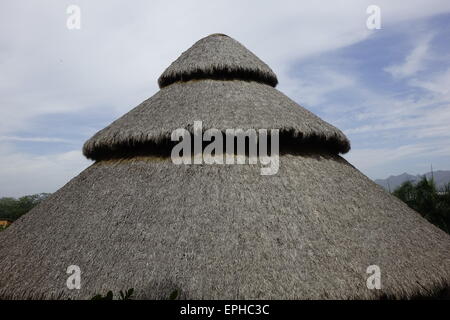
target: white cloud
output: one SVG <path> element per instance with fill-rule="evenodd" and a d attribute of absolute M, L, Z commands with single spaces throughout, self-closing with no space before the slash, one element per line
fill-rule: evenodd
<path fill-rule="evenodd" d="M 448 69 L 441 73 L 436 74 L 434 77 L 430 77 L 426 80 L 412 79 L 409 83 L 413 86 L 419 87 L 426 90 L 430 91 L 443 97 L 450 100 L 450 69 Z"/>
<path fill-rule="evenodd" d="M 326 101 L 326 95 L 339 90 L 355 86 L 357 80 L 350 74 L 344 74 L 332 69 L 328 67 L 316 67 L 311 69 L 305 70 L 298 77 L 294 77 L 288 74 L 282 74 L 284 81 L 279 89 L 281 90 L 293 99 L 299 101 L 306 106 L 316 106 Z"/>
<path fill-rule="evenodd" d="M 3 141 L 10 141 L 31 142 L 40 142 L 53 143 L 51 142 L 58 143 L 63 142 L 67 143 L 74 142 L 74 141 L 66 139 L 51 137 L 29 137 L 9 136 L 0 136 L 0 142 Z"/>
<path fill-rule="evenodd" d="M 418 170 L 428 169 L 431 164 L 439 166 L 442 162 L 440 162 L 442 158 L 447 160 L 450 156 L 450 145 L 443 145 L 441 141 L 434 143 L 415 143 L 383 148 L 361 148 L 351 151 L 344 157 L 362 171 L 372 178 L 383 178 L 387 177 L 386 168 L 392 169 L 391 174 L 396 174 L 404 172 L 406 164 L 413 168 L 421 168 Z M 424 173 L 416 170 L 416 172 L 408 172 L 410 173 Z M 404 166 L 398 166 L 399 161 Z M 435 160 L 440 157 L 440 160 Z M 435 163 L 432 162 L 434 158 Z"/>
<path fill-rule="evenodd" d="M 420 80 L 416 79 L 406 82 L 412 85 L 421 87 L 424 91 L 418 98 L 414 91 L 410 95 L 402 96 L 381 96 L 366 90 L 368 104 L 361 110 L 349 117 L 348 123 L 358 125 L 343 131 L 351 138 L 358 138 L 359 147 L 354 149 L 345 157 L 361 171 L 373 178 L 385 178 L 389 174 L 403 173 L 406 169 L 409 173 L 422 173 L 432 165 L 447 170 L 450 157 L 450 146 L 449 142 L 450 132 L 448 125 L 450 121 L 450 97 L 447 84 L 450 84 L 450 70 L 445 70 L 432 76 L 428 75 L 424 76 L 427 80 Z M 368 145 L 364 141 L 372 141 L 372 147 L 360 147 Z M 382 147 L 376 147 L 377 142 L 381 142 Z"/>
<path fill-rule="evenodd" d="M 412 51 L 405 59 L 403 63 L 396 65 L 392 65 L 385 68 L 385 71 L 391 74 L 395 78 L 402 78 L 409 77 L 424 69 L 425 67 L 425 61 L 427 56 L 429 52 L 430 41 L 432 40 L 432 36 L 427 36 L 420 39 L 420 40 L 416 46 Z"/>
<path fill-rule="evenodd" d="M 414 92 L 406 97 L 388 96 L 378 95 L 363 89 L 354 90 L 356 91 L 365 92 L 368 103 L 364 108 L 354 115 L 358 121 L 354 121 L 358 126 L 348 128 L 344 131 L 348 134 L 359 134 L 372 132 L 372 133 L 391 130 L 393 136 L 405 136 L 419 138 L 446 137 L 450 136 L 450 130 L 448 130 L 448 123 L 450 123 L 450 69 L 431 75 L 427 75 L 425 80 L 417 78 L 408 81 L 407 84 L 424 89 L 424 91 L 418 98 Z M 398 129 L 410 129 L 403 133 L 399 133 Z"/>
<path fill-rule="evenodd" d="M 374 133 L 389 130 L 397 130 L 391 134 L 398 137 L 402 134 L 397 129 L 410 129 L 402 135 L 420 138 L 427 137 L 450 136 L 450 130 L 445 131 L 443 128 L 447 127 L 450 122 L 450 104 L 442 105 L 436 110 L 430 110 L 430 104 L 422 105 L 416 105 L 412 102 L 407 100 L 398 100 L 390 105 L 400 104 L 405 107 L 401 113 L 388 113 L 377 115 L 371 114 L 372 122 L 368 124 L 364 124 L 350 129 L 345 130 L 346 134 Z"/>
<path fill-rule="evenodd" d="M 81 151 L 76 150 L 58 154 L 50 154 L 43 156 L 38 156 L 30 154 L 16 152 L 4 146 L 0 150 L 0 197 L 5 196 L 11 196 L 16 197 L 28 194 L 32 194 L 44 192 L 53 192 L 62 186 L 88 166 L 90 162 L 82 156 Z"/>

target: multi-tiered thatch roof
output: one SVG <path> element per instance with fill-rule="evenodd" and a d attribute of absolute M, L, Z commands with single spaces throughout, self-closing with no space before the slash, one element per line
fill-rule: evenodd
<path fill-rule="evenodd" d="M 236 41 L 224 35 L 216 34 L 200 40 L 169 67 L 159 79 L 161 91 L 95 135 L 84 146 L 84 154 L 96 162 L 37 207 L 0 234 L 0 297 L 7 298 L 88 298 L 98 293 L 135 288 L 138 298 L 164 298 L 177 288 L 185 298 L 266 298 L 285 299 L 410 297 L 429 294 L 450 284 L 450 237 L 371 181 L 338 154 L 349 151 L 349 142 L 342 132 L 306 110 L 275 89 L 277 78 L 270 68 Z M 174 165 L 170 157 L 170 133 L 177 128 L 192 130 L 193 121 L 202 121 L 204 128 L 280 129 L 280 170 L 275 176 L 260 176 L 260 165 Z M 378 265 L 382 273 L 382 290 L 369 290 L 366 285 L 368 265 Z M 69 290 L 66 286 L 68 265 L 79 265 L 82 271 L 81 290 Z"/>

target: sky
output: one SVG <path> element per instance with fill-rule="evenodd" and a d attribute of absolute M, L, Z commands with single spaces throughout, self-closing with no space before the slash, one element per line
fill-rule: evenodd
<path fill-rule="evenodd" d="M 55 191 L 91 164 L 81 153 L 82 144 L 95 133 L 158 91 L 157 79 L 167 66 L 196 41 L 212 33 L 225 33 L 242 43 L 270 66 L 278 76 L 279 82 L 277 88 L 301 105 L 342 130 L 351 141 L 352 150 L 343 156 L 371 179 L 404 173 L 418 174 L 430 171 L 430 165 L 436 170 L 450 170 L 450 1 L 429 0 L 391 1 L 255 1 L 138 1 L 95 0 L 49 1 L 2 0 L 0 6 L 0 196 L 14 196 Z M 380 10 L 381 29 L 368 29 L 366 22 L 370 15 L 366 12 L 369 5 L 377 5 Z M 66 24 L 71 14 L 66 11 L 71 4 L 80 7 L 80 29 L 69 29 Z"/>

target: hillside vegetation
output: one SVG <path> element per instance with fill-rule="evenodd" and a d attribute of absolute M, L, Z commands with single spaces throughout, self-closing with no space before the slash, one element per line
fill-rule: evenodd
<path fill-rule="evenodd" d="M 450 183 L 439 190 L 437 188 L 434 179 L 430 179 L 425 176 L 415 183 L 408 181 L 405 182 L 392 193 L 404 202 L 410 207 L 418 212 L 426 219 L 443 230 L 450 234 Z"/>
<path fill-rule="evenodd" d="M 15 221 L 21 216 L 26 213 L 42 201 L 47 198 L 50 194 L 46 193 L 39 193 L 41 194 L 30 195 L 24 196 L 17 199 L 10 197 L 6 197 L 0 198 L 0 220 L 7 219 L 5 220 Z"/>

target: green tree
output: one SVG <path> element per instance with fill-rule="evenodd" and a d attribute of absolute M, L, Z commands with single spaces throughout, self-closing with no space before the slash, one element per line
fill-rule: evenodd
<path fill-rule="evenodd" d="M 6 219 L 14 221 L 24 214 L 31 210 L 35 206 L 48 197 L 50 195 L 47 193 L 39 193 L 41 194 L 30 195 L 24 196 L 17 199 L 9 197 L 0 198 L 0 219 Z"/>
<path fill-rule="evenodd" d="M 415 203 L 415 196 L 416 198 L 415 192 L 415 188 L 413 184 L 409 181 L 408 181 L 406 182 L 405 182 L 393 192 L 393 194 L 411 207 L 413 207 Z"/>
<path fill-rule="evenodd" d="M 450 233 L 450 184 L 445 187 L 442 191 L 438 191 L 433 179 L 428 179 L 424 176 L 421 180 L 414 184 L 408 181 L 404 183 L 393 192 L 394 195 L 406 203 L 410 207 L 418 212 L 430 222 L 434 224 L 448 233 Z"/>

